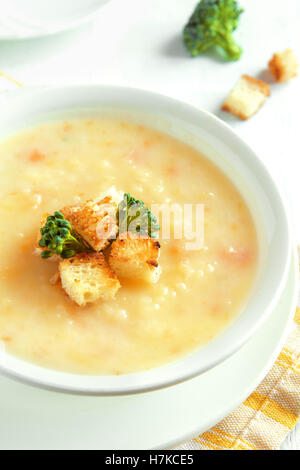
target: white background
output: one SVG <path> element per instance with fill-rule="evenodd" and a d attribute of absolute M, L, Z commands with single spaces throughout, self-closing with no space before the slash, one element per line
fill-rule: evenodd
<path fill-rule="evenodd" d="M 182 43 L 181 32 L 197 1 L 193 0 L 113 0 L 102 9 L 94 22 L 74 31 L 43 39 L 1 43 L 0 56 L 0 69 L 25 84 L 114 84 L 152 90 L 181 100 L 212 112 L 230 124 L 257 152 L 265 163 L 285 194 L 298 240 L 300 240 L 300 152 L 299 148 L 300 78 L 286 84 L 274 84 L 266 69 L 268 62 L 274 52 L 292 48 L 300 60 L 300 0 L 240 0 L 240 4 L 245 8 L 236 37 L 243 46 L 244 52 L 242 59 L 234 63 L 226 62 L 212 54 L 194 59 L 189 57 Z M 220 105 L 238 78 L 243 72 L 265 80 L 271 84 L 271 97 L 257 115 L 247 122 L 242 122 L 220 111 Z M 300 448 L 299 432 L 294 432 L 282 448 Z"/>

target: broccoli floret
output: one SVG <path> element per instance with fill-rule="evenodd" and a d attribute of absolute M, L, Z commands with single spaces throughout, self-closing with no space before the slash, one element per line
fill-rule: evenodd
<path fill-rule="evenodd" d="M 60 256 L 61 258 L 66 259 L 70 258 L 76 255 L 76 253 L 87 252 L 91 252 L 93 251 L 73 230 L 70 222 L 66 220 L 62 213 L 56 211 L 53 216 L 48 216 L 45 224 L 40 230 L 41 234 L 41 238 L 38 245 L 43 249 L 40 256 L 44 259 L 50 258 L 55 254 Z"/>
<path fill-rule="evenodd" d="M 197 6 L 183 32 L 184 42 L 188 50 L 192 56 L 196 56 L 211 48 L 216 47 L 222 48 L 229 60 L 238 60 L 242 53 L 242 49 L 235 41 L 232 34 L 238 25 L 239 17 L 243 10 L 238 5 L 237 1 L 233 0 L 201 0 Z"/>
<path fill-rule="evenodd" d="M 156 238 L 157 234 L 161 228 L 157 223 L 157 218 L 151 213 L 150 209 L 146 207 L 143 201 L 137 200 L 129 194 L 125 193 L 123 199 L 120 203 L 118 209 L 118 215 L 119 233 L 123 233 L 129 231 L 140 233 L 142 235 L 147 235 L 151 238 Z"/>

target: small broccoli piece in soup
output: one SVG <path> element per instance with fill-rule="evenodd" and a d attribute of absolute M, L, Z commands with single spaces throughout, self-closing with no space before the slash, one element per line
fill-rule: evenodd
<path fill-rule="evenodd" d="M 42 249 L 41 254 L 42 259 L 47 259 L 55 255 L 59 255 L 61 258 L 66 259 L 70 258 L 81 252 L 89 252 L 93 251 L 90 246 L 75 233 L 69 221 L 65 219 L 62 213 L 57 210 L 53 215 L 48 216 L 45 223 L 40 230 L 41 238 L 39 241 L 39 247 Z"/>
<path fill-rule="evenodd" d="M 119 233 L 121 234 L 126 232 L 130 232 L 135 233 L 142 235 L 146 235 L 150 238 L 156 238 L 159 231 L 160 227 L 157 223 L 157 219 L 151 212 L 149 208 L 145 205 L 143 201 L 137 200 L 129 194 L 125 193 L 123 200 L 119 203 L 118 210 L 118 217 Z"/>

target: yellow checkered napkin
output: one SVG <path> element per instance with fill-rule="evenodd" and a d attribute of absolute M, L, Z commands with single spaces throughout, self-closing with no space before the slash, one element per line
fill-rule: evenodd
<path fill-rule="evenodd" d="M 300 411 L 300 309 L 296 310 L 294 328 L 277 360 L 269 373 L 264 380 L 242 405 L 216 426 L 193 440 L 182 445 L 177 449 L 188 450 L 271 450 L 278 449 L 280 445 L 287 435 L 294 427 L 299 419 Z"/>
<path fill-rule="evenodd" d="M 16 86 L 20 87 L 24 87 L 23 86 L 21 83 L 2 72 L 0 70 L 0 89 L 6 90 L 15 88 Z"/>

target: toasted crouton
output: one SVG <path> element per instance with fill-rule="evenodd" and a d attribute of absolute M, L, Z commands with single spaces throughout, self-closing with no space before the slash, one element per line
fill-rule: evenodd
<path fill-rule="evenodd" d="M 158 261 L 160 253 L 160 245 L 158 241 L 134 234 L 130 233 L 126 233 L 121 235 L 112 245 L 109 257 L 109 264 L 119 278 L 142 280 L 153 283 L 158 281 L 160 273 L 160 269 L 158 265 Z"/>
<path fill-rule="evenodd" d="M 108 265 L 102 253 L 81 253 L 70 259 L 66 259 L 60 262 L 59 270 L 62 286 L 71 299 L 80 306 L 84 306 L 88 303 L 95 302 L 100 299 L 108 300 L 113 298 L 121 287 L 117 278 Z"/>
<path fill-rule="evenodd" d="M 270 87 L 264 82 L 247 75 L 243 75 L 229 94 L 222 106 L 222 110 L 229 112 L 243 120 L 249 119 L 252 115 L 256 113 L 260 107 L 264 104 L 266 96 L 270 96 Z"/>
<path fill-rule="evenodd" d="M 274 76 L 275 80 L 279 82 L 286 82 L 297 76 L 298 72 L 298 63 L 296 57 L 291 49 L 287 49 L 281 53 L 275 53 L 272 58 L 269 62 L 269 69 L 270 73 Z"/>
<path fill-rule="evenodd" d="M 106 192 L 101 193 L 97 199 L 95 200 L 98 201 L 103 199 L 106 197 L 111 197 L 112 201 L 116 204 L 118 205 L 122 200 L 124 196 L 124 191 L 117 190 L 115 186 L 112 186 L 105 191 Z"/>
<path fill-rule="evenodd" d="M 64 216 L 71 224 L 74 230 L 96 251 L 104 250 L 109 244 L 111 240 L 116 238 L 118 233 L 117 216 L 117 204 L 113 201 L 111 196 L 108 196 L 100 200 L 90 200 L 77 206 L 71 206 L 63 208 L 61 211 Z"/>

